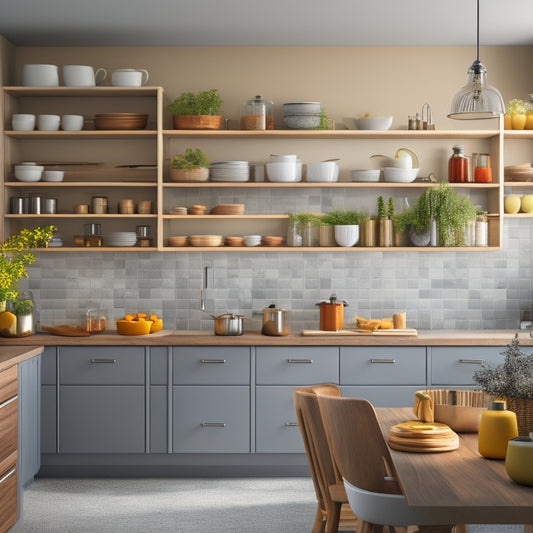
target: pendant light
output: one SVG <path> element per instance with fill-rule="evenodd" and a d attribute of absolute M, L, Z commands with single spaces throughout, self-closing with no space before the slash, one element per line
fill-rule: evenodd
<path fill-rule="evenodd" d="M 503 98 L 499 91 L 486 83 L 487 70 L 479 59 L 479 0 L 477 0 L 477 58 L 468 70 L 468 77 L 467 84 L 456 92 L 452 100 L 447 117 L 454 119 L 482 119 L 495 118 L 504 113 L 505 109 Z"/>

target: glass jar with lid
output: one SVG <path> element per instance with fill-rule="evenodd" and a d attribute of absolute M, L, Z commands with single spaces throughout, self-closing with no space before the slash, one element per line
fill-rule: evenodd
<path fill-rule="evenodd" d="M 261 99 L 261 95 L 256 95 L 254 99 L 248 100 L 242 104 L 240 120 L 240 130 L 270 130 L 274 129 L 273 109 L 273 102 L 271 101 Z"/>
<path fill-rule="evenodd" d="M 470 167 L 469 157 L 464 154 L 464 145 L 454 145 L 452 149 L 453 153 L 449 160 L 448 169 L 448 181 L 451 183 L 463 183 L 470 182 L 469 165 Z"/>

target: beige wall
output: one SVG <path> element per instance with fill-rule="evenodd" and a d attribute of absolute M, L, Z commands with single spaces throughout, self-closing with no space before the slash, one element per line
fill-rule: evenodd
<path fill-rule="evenodd" d="M 15 83 L 21 83 L 21 68 L 24 63 L 86 64 L 109 69 L 135 67 L 148 69 L 150 73 L 149 85 L 164 86 L 169 100 L 183 91 L 194 91 L 217 88 L 224 99 L 223 113 L 232 119 L 238 120 L 241 103 L 257 94 L 274 101 L 277 119 L 281 125 L 281 103 L 291 101 L 320 101 L 326 109 L 329 117 L 341 122 L 343 116 L 356 116 L 365 112 L 394 115 L 393 128 L 405 127 L 408 115 L 419 112 L 425 102 L 430 103 L 437 129 L 472 127 L 472 123 L 453 122 L 445 117 L 453 93 L 466 82 L 466 72 L 475 58 L 475 47 L 112 47 L 81 47 L 69 48 L 47 47 L 16 47 Z M 533 70 L 529 68 L 533 58 L 533 47 L 481 47 L 481 59 L 489 71 L 489 83 L 499 88 L 505 100 L 517 97 L 525 98 L 533 89 Z M 488 127 L 486 122 L 479 127 Z"/>

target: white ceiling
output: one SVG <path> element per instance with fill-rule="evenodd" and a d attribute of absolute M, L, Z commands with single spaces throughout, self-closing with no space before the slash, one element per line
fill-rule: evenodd
<path fill-rule="evenodd" d="M 346 46 L 371 45 L 476 45 L 476 0 L 97 0 L 0 0 L 0 35 L 17 46 L 205 46 L 333 45 Z M 533 0 L 480 0 L 480 45 L 533 45 Z"/>

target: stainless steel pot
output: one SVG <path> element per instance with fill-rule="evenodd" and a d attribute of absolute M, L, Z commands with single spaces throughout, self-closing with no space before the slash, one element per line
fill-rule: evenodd
<path fill-rule="evenodd" d="M 289 333 L 289 329 L 287 325 L 287 313 L 285 309 L 280 308 L 276 308 L 275 304 L 272 304 L 268 307 L 263 309 L 263 323 L 261 332 L 263 335 L 274 336 L 287 336 Z"/>
<path fill-rule="evenodd" d="M 214 320 L 214 330 L 216 335 L 231 336 L 243 335 L 243 316 L 230 313 L 226 313 L 218 316 L 210 315 Z"/>

